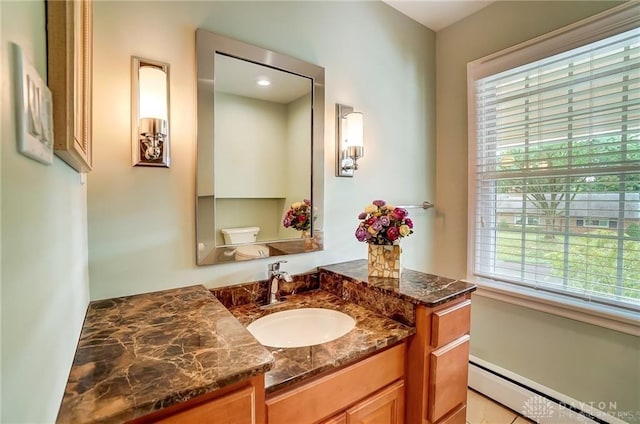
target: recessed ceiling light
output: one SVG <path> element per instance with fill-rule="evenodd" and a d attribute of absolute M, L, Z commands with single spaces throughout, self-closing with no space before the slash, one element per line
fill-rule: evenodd
<path fill-rule="evenodd" d="M 268 80 L 264 78 L 261 78 L 257 80 L 257 84 L 261 86 L 267 86 L 271 85 L 271 82 Z"/>

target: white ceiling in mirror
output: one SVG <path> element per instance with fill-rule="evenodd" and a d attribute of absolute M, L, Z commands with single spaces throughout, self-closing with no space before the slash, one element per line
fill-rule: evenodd
<path fill-rule="evenodd" d="M 216 91 L 278 103 L 287 104 L 311 92 L 312 87 L 310 79 L 298 75 L 217 53 L 215 57 L 215 67 Z M 256 83 L 261 79 L 265 79 L 272 83 L 268 86 L 261 86 Z"/>

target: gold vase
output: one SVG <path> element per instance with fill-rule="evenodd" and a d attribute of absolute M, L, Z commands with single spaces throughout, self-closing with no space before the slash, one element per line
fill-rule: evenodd
<path fill-rule="evenodd" d="M 304 230 L 302 231 L 301 232 L 301 238 L 303 239 L 304 243 L 304 248 L 306 251 L 313 250 L 314 248 L 314 241 L 309 230 Z"/>
<path fill-rule="evenodd" d="M 368 244 L 368 275 L 374 277 L 396 278 L 400 278 L 401 270 L 401 249 L 399 245 L 380 245 Z"/>

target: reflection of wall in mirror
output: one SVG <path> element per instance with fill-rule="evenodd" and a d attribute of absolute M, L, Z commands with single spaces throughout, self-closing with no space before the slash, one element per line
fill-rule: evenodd
<path fill-rule="evenodd" d="M 255 226 L 260 228 L 257 238 L 257 242 L 277 240 L 279 237 L 278 232 L 281 220 L 280 212 L 283 208 L 284 198 L 243 198 L 239 199 L 221 198 L 216 200 L 215 242 L 217 247 L 223 245 L 224 241 L 221 229 L 226 228 L 249 227 Z"/>
<path fill-rule="evenodd" d="M 311 121 L 310 117 L 312 105 L 311 94 L 309 93 L 288 104 L 287 150 L 291 159 L 287 161 L 287 187 L 286 192 L 287 196 L 281 216 L 285 214 L 292 203 L 310 198 L 311 186 L 310 170 L 311 166 Z M 299 236 L 296 230 L 280 225 L 278 239 L 285 239 Z"/>
<path fill-rule="evenodd" d="M 215 108 L 216 113 L 214 158 L 216 205 L 216 243 L 221 244 L 220 228 L 248 226 L 260 226 L 259 240 L 272 240 L 299 237 L 295 230 L 282 228 L 282 216 L 291 203 L 310 197 L 311 135 L 310 113 L 311 109 L 311 95 L 307 94 L 287 104 L 269 102 L 223 93 L 216 93 Z M 232 203 L 230 199 L 254 200 L 250 202 L 244 202 L 241 210 L 231 206 L 241 207 L 239 203 Z M 250 210 L 253 218 L 246 214 Z"/>
<path fill-rule="evenodd" d="M 217 198 L 286 198 L 285 164 L 287 160 L 286 135 L 287 131 L 286 125 L 287 117 L 286 105 L 224 93 L 216 92 L 215 98 L 214 147 L 214 162 L 215 176 L 214 191 Z"/>

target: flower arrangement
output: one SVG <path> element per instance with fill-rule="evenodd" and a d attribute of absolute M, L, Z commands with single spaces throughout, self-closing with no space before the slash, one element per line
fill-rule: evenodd
<path fill-rule="evenodd" d="M 309 231 L 311 226 L 311 203 L 309 199 L 305 199 L 300 202 L 294 202 L 283 218 L 283 225 L 286 229 L 290 227 L 299 231 Z"/>
<path fill-rule="evenodd" d="M 408 216 L 407 210 L 402 208 L 392 206 L 381 200 L 376 200 L 365 208 L 364 212 L 360 213 L 358 217 L 361 221 L 355 233 L 355 237 L 360 241 L 375 245 L 393 245 L 402 237 L 406 237 L 413 233 L 413 222 Z"/>

